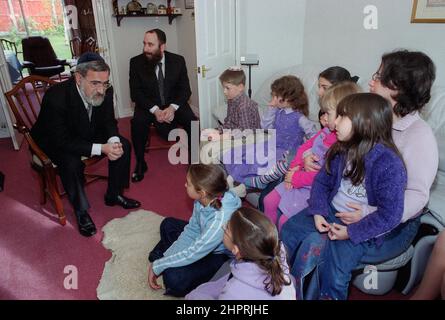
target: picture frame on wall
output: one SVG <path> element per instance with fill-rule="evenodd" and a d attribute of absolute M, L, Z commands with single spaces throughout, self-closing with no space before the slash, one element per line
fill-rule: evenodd
<path fill-rule="evenodd" d="M 414 0 L 413 3 L 411 23 L 445 23 L 445 0 Z"/>
<path fill-rule="evenodd" d="M 185 4 L 185 9 L 194 9 L 194 0 L 184 0 Z"/>

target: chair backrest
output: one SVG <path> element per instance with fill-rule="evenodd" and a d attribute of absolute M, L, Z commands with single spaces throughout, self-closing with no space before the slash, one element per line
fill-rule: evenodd
<path fill-rule="evenodd" d="M 16 121 L 15 128 L 23 134 L 31 129 L 36 121 L 39 114 L 43 96 L 46 91 L 49 87 L 58 82 L 41 76 L 32 75 L 24 78 L 18 83 L 17 83 L 13 89 L 5 93 L 6 98 L 15 117 Z"/>
<path fill-rule="evenodd" d="M 73 59 L 80 57 L 83 53 L 88 52 L 97 52 L 97 44 L 95 39 L 91 37 L 83 41 L 77 36 L 70 40 L 70 46 L 71 54 Z"/>
<path fill-rule="evenodd" d="M 51 66 L 60 65 L 60 61 L 58 60 L 54 50 L 48 38 L 39 36 L 30 36 L 32 37 L 22 38 L 23 58 L 25 61 L 29 61 L 35 64 L 36 67 L 47 67 Z"/>
<path fill-rule="evenodd" d="M 81 39 L 77 36 L 75 37 L 69 41 L 70 45 L 70 49 L 73 60 L 74 59 L 78 58 L 81 54 Z"/>
<path fill-rule="evenodd" d="M 9 40 L 2 38 L 1 40 L 0 38 L 0 42 L 2 45 L 4 50 L 8 50 L 12 51 L 17 55 L 18 52 L 17 47 L 15 43 Z"/>

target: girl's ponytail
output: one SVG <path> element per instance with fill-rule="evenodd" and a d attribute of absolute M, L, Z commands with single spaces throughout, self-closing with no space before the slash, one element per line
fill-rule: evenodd
<path fill-rule="evenodd" d="M 281 263 L 282 259 L 280 250 L 280 246 L 278 246 L 275 255 L 259 261 L 260 267 L 267 272 L 268 276 L 264 282 L 265 288 L 273 296 L 280 294 L 284 285 L 288 285 L 291 283 L 289 278 L 285 279 L 285 274 Z"/>
<path fill-rule="evenodd" d="M 256 209 L 242 207 L 233 213 L 229 223 L 233 243 L 239 247 L 241 258 L 246 261 L 255 262 L 266 275 L 264 282 L 264 289 L 273 296 L 280 294 L 284 286 L 291 284 L 290 278 L 288 274 L 288 270 L 284 270 L 282 264 L 286 257 L 282 257 L 281 244 L 278 238 L 278 233 L 274 224 L 263 214 Z"/>
<path fill-rule="evenodd" d="M 222 207 L 222 196 L 217 196 L 219 197 L 214 198 L 210 203 L 209 205 L 214 208 L 218 210 L 220 210 Z"/>

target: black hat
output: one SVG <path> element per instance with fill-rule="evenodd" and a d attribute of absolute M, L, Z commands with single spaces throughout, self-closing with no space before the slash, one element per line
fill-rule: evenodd
<path fill-rule="evenodd" d="M 79 58 L 77 62 L 78 65 L 82 63 L 84 63 L 94 61 L 104 61 L 104 60 L 99 54 L 92 52 L 84 52 Z"/>

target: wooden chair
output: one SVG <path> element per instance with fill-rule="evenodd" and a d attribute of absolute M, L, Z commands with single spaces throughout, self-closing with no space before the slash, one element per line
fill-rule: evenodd
<path fill-rule="evenodd" d="M 176 143 L 175 141 L 166 141 L 158 135 L 158 134 L 154 125 L 155 124 L 150 124 L 150 128 L 149 139 L 147 139 L 147 143 L 145 147 L 145 153 L 146 153 L 150 150 L 163 150 L 168 149 Z M 156 141 L 156 143 L 152 142 Z"/>
<path fill-rule="evenodd" d="M 30 134 L 30 130 L 37 119 L 44 94 L 48 88 L 58 82 L 48 78 L 34 75 L 23 78 L 12 90 L 5 93 L 6 98 L 16 119 L 14 126 L 25 138 L 28 144 L 31 157 L 30 163 L 33 170 L 37 173 L 40 193 L 40 203 L 45 204 L 48 196 L 53 200 L 60 224 L 65 225 L 66 219 L 61 198 L 65 193 L 60 190 L 57 180 L 58 171 L 56 166 L 36 143 Z M 98 157 L 84 158 L 82 159 L 87 169 L 105 157 L 99 155 Z M 98 179 L 107 179 L 107 177 L 99 175 L 85 173 L 86 183 L 94 181 Z"/>
<path fill-rule="evenodd" d="M 4 50 L 9 50 L 15 52 L 16 56 L 18 53 L 18 52 L 16 44 L 12 41 L 2 38 L 1 37 L 0 41 L 2 45 Z"/>
<path fill-rule="evenodd" d="M 70 48 L 72 59 L 78 59 L 81 54 L 81 39 L 77 36 L 75 37 L 69 41 L 70 45 Z"/>

